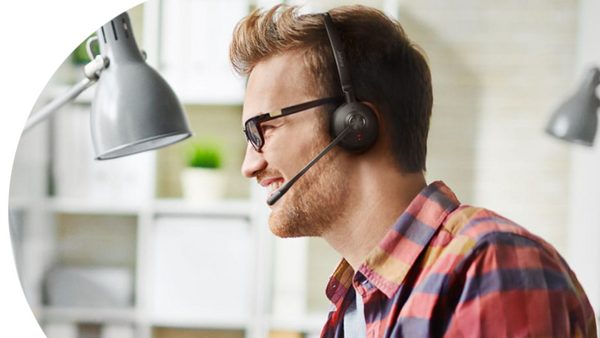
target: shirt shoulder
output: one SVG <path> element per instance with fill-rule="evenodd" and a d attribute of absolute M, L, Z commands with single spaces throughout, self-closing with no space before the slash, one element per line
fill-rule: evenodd
<path fill-rule="evenodd" d="M 437 246 L 451 243 L 456 241 L 465 243 L 465 247 L 472 248 L 478 246 L 483 246 L 500 241 L 503 239 L 513 238 L 518 243 L 525 245 L 533 245 L 550 252 L 556 252 L 553 246 L 538 236 L 537 236 L 518 224 L 488 209 L 464 205 L 459 207 L 449 214 L 443 222 L 440 232 L 432 242 L 432 246 Z"/>
<path fill-rule="evenodd" d="M 449 214 L 443 222 L 439 232 L 431 241 L 428 250 L 439 252 L 435 255 L 435 260 L 448 256 L 452 256 L 453 270 L 457 270 L 461 266 L 469 263 L 474 256 L 480 255 L 482 251 L 502 252 L 503 255 L 508 255 L 514 257 L 516 267 L 524 260 L 537 260 L 539 265 L 550 265 L 555 269 L 567 273 L 571 273 L 567 264 L 554 247 L 543 239 L 514 222 L 488 209 L 464 205 Z"/>
<path fill-rule="evenodd" d="M 432 247 L 439 246 L 441 254 L 431 268 L 450 277 L 444 293 L 453 299 L 454 309 L 451 315 L 447 332 L 448 336 L 464 336 L 467 332 L 476 333 L 475 336 L 489 336 L 493 331 L 502 336 L 516 336 L 528 329 L 533 336 L 567 336 L 576 331 L 576 336 L 595 337 L 596 330 L 593 311 L 584 291 L 566 262 L 552 245 L 513 222 L 487 209 L 461 206 L 447 217 L 438 235 L 432 242 Z M 478 323 L 482 325 L 461 325 L 465 322 Z"/>

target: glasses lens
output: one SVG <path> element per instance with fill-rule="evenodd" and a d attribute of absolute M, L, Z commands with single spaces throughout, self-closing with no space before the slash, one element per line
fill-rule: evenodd
<path fill-rule="evenodd" d="M 246 129 L 247 136 L 250 142 L 252 143 L 256 150 L 259 150 L 262 146 L 263 144 L 261 134 L 260 136 L 259 130 L 257 125 L 254 121 L 250 120 L 247 124 Z"/>

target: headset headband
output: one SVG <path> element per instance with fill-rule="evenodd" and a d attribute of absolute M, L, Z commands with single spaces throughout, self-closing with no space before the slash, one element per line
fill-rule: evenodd
<path fill-rule="evenodd" d="M 356 100 L 350 77 L 344 52 L 343 53 L 341 38 L 331 18 L 330 14 L 327 12 L 322 14 L 325 26 L 332 48 L 343 92 L 347 103 L 355 102 Z"/>

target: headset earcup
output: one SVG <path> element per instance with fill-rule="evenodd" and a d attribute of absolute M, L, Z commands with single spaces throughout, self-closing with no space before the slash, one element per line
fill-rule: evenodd
<path fill-rule="evenodd" d="M 365 150 L 374 144 L 377 138 L 379 129 L 379 125 L 377 117 L 373 110 L 368 105 L 356 102 L 343 104 L 334 111 L 330 125 L 330 133 L 333 138 L 340 134 L 350 125 L 353 130 L 338 144 L 344 149 L 352 151 L 360 151 Z"/>

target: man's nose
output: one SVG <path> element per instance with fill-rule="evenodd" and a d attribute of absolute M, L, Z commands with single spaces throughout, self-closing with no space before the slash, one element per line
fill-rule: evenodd
<path fill-rule="evenodd" d="M 262 153 L 257 152 L 249 142 L 247 145 L 245 157 L 241 169 L 242 175 L 248 178 L 251 178 L 255 176 L 257 172 L 265 168 L 267 164 Z"/>

